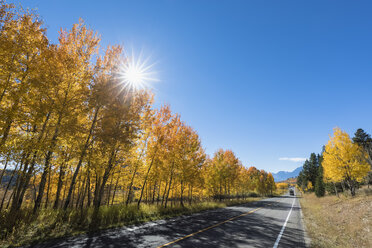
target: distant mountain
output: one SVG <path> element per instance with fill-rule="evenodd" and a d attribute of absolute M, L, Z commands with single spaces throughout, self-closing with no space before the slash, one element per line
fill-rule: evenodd
<path fill-rule="evenodd" d="M 272 174 L 276 182 L 283 181 L 289 178 L 292 178 L 297 177 L 302 169 L 302 166 L 299 167 L 295 169 L 295 170 L 291 172 L 285 171 L 279 171 L 278 173 L 274 173 Z"/>

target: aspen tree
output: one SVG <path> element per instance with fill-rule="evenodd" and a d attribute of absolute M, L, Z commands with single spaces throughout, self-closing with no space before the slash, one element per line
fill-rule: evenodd
<path fill-rule="evenodd" d="M 361 147 L 354 143 L 352 141 L 347 133 L 336 127 L 333 134 L 325 147 L 325 151 L 323 154 L 323 160 L 322 164 L 324 172 L 325 179 L 335 183 L 338 182 L 345 181 L 348 185 L 350 189 L 352 196 L 354 196 L 357 184 L 359 182 L 366 176 L 370 169 L 370 167 L 367 161 L 366 154 L 363 152 Z"/>

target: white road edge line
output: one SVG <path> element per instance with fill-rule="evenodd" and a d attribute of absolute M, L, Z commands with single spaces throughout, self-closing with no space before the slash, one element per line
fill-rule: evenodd
<path fill-rule="evenodd" d="M 279 244 L 281 238 L 283 234 L 288 221 L 292 211 L 296 198 L 294 198 L 291 208 L 285 221 L 279 234 L 273 247 L 273 248 L 277 248 Z"/>

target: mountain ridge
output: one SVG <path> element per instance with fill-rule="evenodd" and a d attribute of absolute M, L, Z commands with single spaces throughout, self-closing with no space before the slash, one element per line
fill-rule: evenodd
<path fill-rule="evenodd" d="M 275 182 L 278 182 L 286 180 L 289 178 L 293 178 L 298 176 L 303 167 L 301 166 L 290 172 L 288 171 L 280 171 L 276 173 L 272 173 L 272 174 L 274 178 Z"/>

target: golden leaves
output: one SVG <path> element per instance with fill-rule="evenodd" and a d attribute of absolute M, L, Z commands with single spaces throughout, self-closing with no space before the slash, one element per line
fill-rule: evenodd
<path fill-rule="evenodd" d="M 368 172 L 370 170 L 369 166 L 364 157 L 365 155 L 357 144 L 353 143 L 348 134 L 340 129 L 335 127 L 333 136 L 330 139 L 325 147 L 325 151 L 323 155 L 324 160 L 322 164 L 324 169 L 324 179 L 334 182 L 338 182 L 342 180 L 350 180 L 361 181 Z"/>

